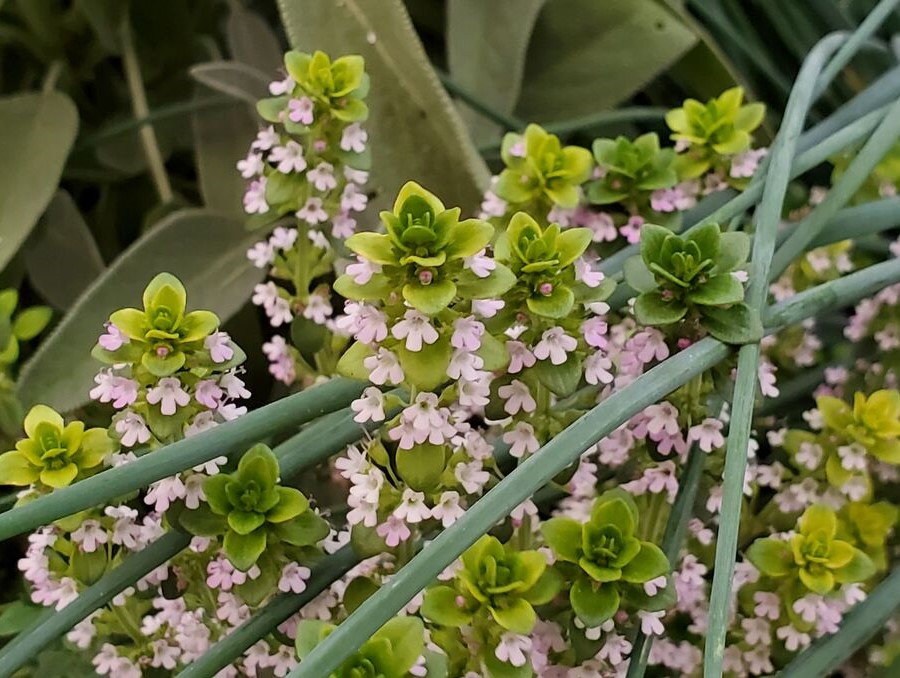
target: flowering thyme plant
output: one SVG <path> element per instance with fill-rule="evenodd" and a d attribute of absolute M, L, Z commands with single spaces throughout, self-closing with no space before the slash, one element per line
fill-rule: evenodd
<path fill-rule="evenodd" d="M 690 99 L 664 117 L 670 133 L 595 139 L 588 151 L 533 123 L 504 135 L 499 165 L 480 206 L 444 204 L 445 186 L 397 181 L 392 209 L 369 215 L 369 136 L 369 76 L 363 56 L 291 51 L 258 111 L 264 123 L 237 168 L 248 184 L 242 202 L 256 242 L 245 255 L 261 272 L 251 297 L 272 333 L 262 346 L 271 376 L 292 394 L 248 414 L 247 357 L 210 310 L 191 309 L 185 284 L 167 272 L 150 279 L 139 306 L 111 313 L 91 354 L 103 365 L 89 394 L 94 406 L 66 414 L 36 403 L 24 418 L 24 432 L 0 458 L 0 482 L 22 489 L 0 532 L 21 515 L 31 532 L 21 567 L 33 604 L 55 608 L 67 624 L 73 600 L 97 602 L 66 628 L 67 642 L 88 653 L 99 676 L 161 675 L 511 678 L 652 675 L 697 676 L 704 669 L 736 678 L 791 671 L 821 644 L 833 642 L 854 606 L 877 599 L 896 560 L 900 439 L 896 311 L 900 298 L 894 259 L 854 273 L 876 258 L 900 254 L 896 243 L 860 252 L 824 226 L 806 240 L 802 257 L 779 268 L 759 259 L 773 243 L 794 241 L 816 218 L 821 196 L 786 214 L 783 237 L 761 216 L 747 220 L 768 151 L 753 144 L 766 110 L 735 87 L 704 103 Z M 900 628 L 890 621 L 869 650 L 848 658 L 846 673 L 864 673 L 900 654 Z M 0 346 L 34 338 L 47 318 L 14 316 L 10 298 L 0 295 Z M 843 330 L 851 348 L 832 350 L 823 339 L 836 333 L 807 317 L 852 298 L 858 305 Z M 688 210 L 728 189 L 741 196 L 700 223 Z M 860 179 L 857 189 L 834 191 L 867 205 L 858 163 L 838 158 L 836 176 Z M 878 165 L 879 196 L 897 177 L 889 165 Z M 789 135 L 771 146 L 783 166 L 791 148 Z M 812 385 L 798 393 L 793 383 L 818 364 Z M 863 348 L 875 344 L 884 352 L 875 360 Z M 767 288 L 776 306 L 754 294 Z"/>

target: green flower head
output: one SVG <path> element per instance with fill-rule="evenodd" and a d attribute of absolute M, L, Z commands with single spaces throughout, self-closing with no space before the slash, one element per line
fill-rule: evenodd
<path fill-rule="evenodd" d="M 279 465 L 274 453 L 266 446 L 259 443 L 243 455 L 235 473 L 229 474 L 222 473 L 205 479 L 203 489 L 209 503 L 196 510 L 182 513 L 179 520 L 190 533 L 202 536 L 215 536 L 224 534 L 224 549 L 227 557 L 236 568 L 246 571 L 258 560 L 273 537 L 297 546 L 312 544 L 327 535 L 328 525 L 310 510 L 308 501 L 298 489 L 278 485 Z"/>
<path fill-rule="evenodd" d="M 589 178 L 593 164 L 590 152 L 583 148 L 572 146 L 563 147 L 558 137 L 547 132 L 538 125 L 530 124 L 524 134 L 508 133 L 503 139 L 501 152 L 506 168 L 501 173 L 495 189 L 497 195 L 512 204 L 523 204 L 544 201 L 566 208 L 575 208 L 579 199 L 579 186 Z"/>
<path fill-rule="evenodd" d="M 434 586 L 426 592 L 422 609 L 423 615 L 438 624 L 446 626 L 461 626 L 469 624 L 477 613 L 486 611 L 495 622 L 504 628 L 519 633 L 530 633 L 537 619 L 533 606 L 549 602 L 559 590 L 560 582 L 547 567 L 545 556 L 537 550 L 515 551 L 504 547 L 495 537 L 484 535 L 462 555 L 463 569 L 457 574 L 456 589 L 449 586 Z"/>
<path fill-rule="evenodd" d="M 751 341 L 761 335 L 760 320 L 752 318 L 748 307 L 743 304 L 744 288 L 732 272 L 745 262 L 749 251 L 749 237 L 741 232 L 721 233 L 718 224 L 705 224 L 682 237 L 661 226 L 646 223 L 641 232 L 641 255 L 626 261 L 625 274 L 627 283 L 639 293 L 634 308 L 637 319 L 646 325 L 668 325 L 682 320 L 692 308 L 701 318 L 705 328 L 718 339 L 733 343 Z"/>
<path fill-rule="evenodd" d="M 744 92 L 742 88 L 736 87 L 726 91 L 704 104 L 694 99 L 687 99 L 681 108 L 670 110 L 666 116 L 666 121 L 672 132 L 671 139 L 688 147 L 688 152 L 679 156 L 676 162 L 681 175 L 686 178 L 695 178 L 708 171 L 718 156 L 730 156 L 747 150 L 751 143 L 751 133 L 762 123 L 765 113 L 765 105 L 760 103 L 743 104 Z"/>
<path fill-rule="evenodd" d="M 0 455 L 0 484 L 23 486 L 39 483 L 51 488 L 60 488 L 70 485 L 78 477 L 99 466 L 106 456 L 112 452 L 114 446 L 105 429 L 95 428 L 86 430 L 82 422 L 74 421 L 66 425 L 61 415 L 45 405 L 36 405 L 26 414 L 24 426 L 27 437 L 16 443 L 16 449 Z"/>
<path fill-rule="evenodd" d="M 822 414 L 826 429 L 834 432 L 850 441 L 863 445 L 869 452 L 882 461 L 894 464 L 900 463 L 900 393 L 895 389 L 881 389 L 868 396 L 860 392 L 855 393 L 852 407 L 843 401 L 830 396 L 817 397 L 817 407 Z"/>
<path fill-rule="evenodd" d="M 405 678 L 425 649 L 424 626 L 418 617 L 395 617 L 386 623 L 334 672 L 328 678 Z M 336 625 L 317 620 L 302 620 L 298 626 L 295 643 L 298 657 L 302 661 L 313 649 L 333 632 Z"/>
<path fill-rule="evenodd" d="M 570 591 L 570 601 L 576 614 L 586 623 L 595 626 L 612 617 L 619 608 L 620 596 L 616 583 L 641 584 L 668 573 L 670 568 L 667 558 L 660 548 L 653 543 L 639 540 L 635 534 L 639 519 L 637 507 L 629 494 L 619 489 L 602 494 L 595 503 L 589 521 L 583 524 L 570 518 L 552 518 L 542 525 L 542 534 L 559 561 L 576 564 L 580 570 Z"/>
<path fill-rule="evenodd" d="M 333 61 L 323 52 L 317 51 L 312 55 L 297 51 L 291 51 L 285 54 L 285 66 L 288 73 L 307 96 L 328 107 L 335 117 L 346 122 L 358 122 L 366 119 L 368 112 L 367 106 L 362 100 L 368 92 L 369 81 L 363 57 L 356 55 L 343 56 Z"/>
<path fill-rule="evenodd" d="M 605 172 L 603 177 L 589 184 L 587 190 L 588 199 L 595 204 L 606 204 L 619 202 L 634 205 L 646 203 L 650 192 L 673 186 L 677 183 L 678 177 L 674 167 L 675 153 L 671 148 L 661 149 L 658 136 L 654 133 L 647 133 L 632 141 L 622 135 L 616 139 L 598 139 L 593 142 L 593 153 L 598 165 Z"/>
<path fill-rule="evenodd" d="M 495 257 L 504 263 L 517 275 L 519 289 L 524 290 L 527 306 L 532 312 L 550 318 L 561 318 L 568 315 L 575 303 L 573 264 L 586 250 L 591 240 L 591 230 L 584 228 L 574 228 L 563 230 L 556 224 L 551 224 L 543 230 L 534 219 L 524 212 L 518 212 L 512 217 L 508 226 L 495 245 Z"/>
<path fill-rule="evenodd" d="M 152 374 L 158 377 L 168 376 L 184 367 L 190 354 L 202 349 L 204 340 L 218 328 L 219 319 L 213 312 L 200 310 L 186 313 L 186 292 L 181 282 L 173 275 L 161 272 L 148 285 L 143 294 L 143 310 L 128 308 L 114 312 L 110 317 L 110 321 L 130 342 L 115 351 L 107 351 L 98 346 L 94 354 L 106 362 L 127 362 L 138 361 Z"/>
<path fill-rule="evenodd" d="M 392 211 L 383 211 L 380 216 L 387 232 L 382 234 L 368 232 L 355 234 L 346 241 L 347 247 L 360 256 L 383 267 L 383 272 L 364 285 L 358 285 L 348 276 L 340 276 L 334 288 L 345 297 L 362 300 L 384 299 L 395 289 L 401 289 L 404 300 L 422 313 L 433 314 L 445 309 L 458 293 L 457 279 L 463 271 L 462 260 L 479 252 L 489 244 L 494 234 L 494 228 L 488 223 L 478 219 L 459 220 L 460 208 L 447 209 L 436 196 L 414 182 L 407 182 L 399 192 Z M 490 278 L 482 281 L 483 290 L 474 294 L 500 294 L 512 285 L 511 275 L 505 269 L 493 272 Z"/>
<path fill-rule="evenodd" d="M 821 595 L 829 593 L 838 584 L 861 582 L 875 574 L 875 566 L 869 557 L 850 543 L 837 538 L 838 522 L 834 510 L 823 504 L 815 504 L 807 509 L 798 521 L 798 532 L 787 541 L 770 537 L 756 540 L 747 551 L 747 558 L 763 573 L 772 577 L 780 577 L 795 573 L 806 588 Z"/>

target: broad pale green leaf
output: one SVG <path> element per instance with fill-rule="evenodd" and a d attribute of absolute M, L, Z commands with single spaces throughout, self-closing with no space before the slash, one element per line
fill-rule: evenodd
<path fill-rule="evenodd" d="M 173 213 L 160 222 L 124 252 L 83 294 L 22 370 L 19 382 L 20 398 L 28 405 L 38 402 L 46 403 L 60 411 L 68 411 L 86 403 L 98 365 L 89 353 L 111 312 L 139 304 L 144 287 L 159 271 L 167 271 L 178 277 L 187 288 L 189 309 L 211 309 L 223 321 L 232 315 L 246 302 L 254 285 L 263 274 L 246 260 L 245 252 L 256 238 L 245 230 L 241 222 L 205 210 L 189 209 Z"/>
<path fill-rule="evenodd" d="M 69 194 L 61 189 L 54 196 L 34 231 L 25 251 L 25 262 L 30 282 L 45 300 L 61 311 L 67 309 L 84 289 L 104 270 L 105 265 L 93 236 Z"/>
<path fill-rule="evenodd" d="M 234 98 L 245 101 L 250 105 L 255 107 L 258 100 L 269 96 L 267 86 L 270 80 L 278 77 L 278 73 L 267 74 L 250 65 L 235 61 L 214 61 L 195 65 L 190 68 L 190 75 L 198 82 Z"/>
<path fill-rule="evenodd" d="M 532 31 L 539 12 L 546 0 L 450 0 L 447 4 L 447 53 L 450 75 L 462 87 L 499 112 L 509 114 L 515 108 L 521 89 L 526 54 Z M 498 125 L 461 103 L 463 118 L 477 143 L 487 142 L 497 137 L 501 131 Z M 502 25 L 503 38 L 498 41 L 496 31 Z"/>
<path fill-rule="evenodd" d="M 282 65 L 282 52 L 278 37 L 265 21 L 258 14 L 245 8 L 239 3 L 231 3 L 228 19 L 225 26 L 228 45 L 233 59 L 253 67 L 272 79 L 276 79 L 278 70 Z"/>
<path fill-rule="evenodd" d="M 367 100 L 371 115 L 366 123 L 374 167 L 367 187 L 376 194 L 369 204 L 372 215 L 380 209 L 389 209 L 400 187 L 412 177 L 424 186 L 439 193 L 445 204 L 462 207 L 464 212 L 471 212 L 479 204 L 482 191 L 487 185 L 488 173 L 451 101 L 437 80 L 402 2 L 398 0 L 346 0 L 338 4 L 331 0 L 279 0 L 279 6 L 286 31 L 293 46 L 308 53 L 319 48 L 334 57 L 343 54 L 361 54 L 371 79 L 371 90 Z"/>
<path fill-rule="evenodd" d="M 542 122 L 574 118 L 612 107 L 630 96 L 676 61 L 696 44 L 697 38 L 681 21 L 654 0 L 631 0 L 618 2 L 589 0 L 549 0 L 538 17 L 526 59 L 524 86 L 517 109 L 520 118 Z"/>
<path fill-rule="evenodd" d="M 0 147 L 3 153 L 3 161 L 0 165 L 0 271 L 10 261 L 34 226 L 56 190 L 64 165 L 78 128 L 78 112 L 71 100 L 61 92 L 52 91 L 44 93 L 28 93 L 0 99 Z"/>
<path fill-rule="evenodd" d="M 242 197 L 246 187 L 246 181 L 236 169 L 236 162 L 245 156 L 258 129 L 256 116 L 245 103 L 236 100 L 233 105 L 195 111 L 191 117 L 194 135 L 194 147 L 201 195 L 209 208 L 240 219 L 245 217 L 242 204 Z M 210 96 L 209 89 L 203 85 L 197 85 L 194 97 L 200 99 Z"/>

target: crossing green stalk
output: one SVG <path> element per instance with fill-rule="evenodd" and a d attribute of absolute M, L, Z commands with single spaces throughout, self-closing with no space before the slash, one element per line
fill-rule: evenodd
<path fill-rule="evenodd" d="M 853 160 L 845 172 L 829 191 L 823 202 L 816 207 L 813 212 L 797 225 L 776 253 L 772 268 L 774 276 L 780 274 L 795 259 L 801 254 L 823 229 L 825 225 L 838 211 L 859 189 L 875 167 L 900 137 L 900 98 L 890 108 L 886 116 Z"/>
<path fill-rule="evenodd" d="M 483 534 L 564 468 L 578 459 L 583 452 L 640 411 L 727 357 L 730 348 L 714 339 L 706 338 L 663 362 L 605 400 L 567 428 L 509 474 L 461 517 L 457 522 L 434 539 L 384 586 L 366 601 L 289 674 L 292 678 L 318 678 L 328 675 L 367 639 Z M 885 285 L 900 282 L 900 260 L 893 260 L 819 286 L 772 307 L 767 332 L 771 333 L 787 324 L 793 324 L 824 310 L 856 301 Z"/>
<path fill-rule="evenodd" d="M 125 561 L 83 592 L 72 602 L 60 611 L 40 618 L 29 628 L 23 631 L 0 652 L 0 678 L 7 678 L 76 624 L 111 601 L 119 593 L 139 580 L 187 547 L 191 538 L 188 534 L 172 531 L 144 549 L 128 557 Z"/>
<path fill-rule="evenodd" d="M 670 563 L 674 564 L 678 562 L 678 556 L 684 541 L 687 525 L 692 516 L 697 493 L 707 455 L 695 445 L 690 451 L 673 505 L 667 523 L 661 546 Z M 645 672 L 654 637 L 648 636 L 639 628 L 633 642 L 626 678 L 642 678 Z"/>
<path fill-rule="evenodd" d="M 206 432 L 174 443 L 125 465 L 110 469 L 6 512 L 0 515 L 0 541 L 98 505 L 104 504 L 115 498 L 138 490 L 152 483 L 220 456 L 245 449 L 254 443 L 348 405 L 361 393 L 366 383 L 345 379 L 335 379 L 326 383 L 290 396 L 253 411 L 236 420 L 222 424 Z"/>
<path fill-rule="evenodd" d="M 731 418 L 725 453 L 722 497 L 710 602 L 708 631 L 705 644 L 704 677 L 719 678 L 722 671 L 741 514 L 741 503 L 749 440 L 758 384 L 759 343 L 755 342 L 739 348 Z M 750 282 L 745 300 L 752 311 L 761 313 L 766 299 L 770 270 L 775 248 L 778 226 L 790 176 L 792 162 L 805 119 L 813 102 L 817 79 L 830 56 L 847 39 L 841 35 L 832 35 L 819 42 L 804 62 L 790 95 L 782 126 L 773 145 L 761 203 L 756 215 L 757 226 L 750 265 Z"/>
<path fill-rule="evenodd" d="M 263 608 L 217 643 L 198 660 L 192 663 L 178 674 L 179 678 L 210 678 L 243 654 L 246 650 L 259 640 L 275 630 L 277 626 L 286 620 L 358 563 L 358 559 L 354 554 L 352 548 L 348 545 L 324 559 L 311 568 L 311 575 L 307 583 L 307 588 L 300 594 L 286 593 L 277 595 Z"/>

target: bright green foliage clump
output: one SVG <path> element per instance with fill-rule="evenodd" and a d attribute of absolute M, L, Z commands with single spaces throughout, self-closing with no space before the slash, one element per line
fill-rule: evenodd
<path fill-rule="evenodd" d="M 475 667 L 491 676 L 531 676 L 531 667 L 514 667 L 497 660 L 495 650 L 505 632 L 529 634 L 538 620 L 534 607 L 550 602 L 560 590 L 562 582 L 557 573 L 548 567 L 544 554 L 536 550 L 517 550 L 511 545 L 503 546 L 494 536 L 484 535 L 462 555 L 462 568 L 456 575 L 452 586 L 442 585 L 433 586 L 426 591 L 421 614 L 436 625 L 448 628 L 434 630 L 433 639 L 449 655 L 451 666 L 460 668 L 464 666 Z M 466 627 L 466 639 L 476 639 L 480 650 L 476 657 L 466 646 L 470 640 L 463 642 L 458 629 Z M 465 669 L 452 674 L 463 675 Z"/>
<path fill-rule="evenodd" d="M 575 281 L 573 264 L 586 250 L 591 241 L 591 231 L 586 228 L 574 228 L 561 230 L 556 223 L 542 229 L 532 217 L 522 211 L 512 217 L 505 233 L 500 235 L 494 249 L 496 258 L 510 268 L 518 281 L 512 297 L 523 296 L 529 310 L 542 317 L 554 319 L 566 317 L 571 311 L 576 301 L 584 302 L 594 300 L 603 290 L 591 289 Z"/>
<path fill-rule="evenodd" d="M 741 232 L 721 233 L 718 225 L 707 224 L 681 237 L 662 226 L 647 224 L 641 231 L 641 257 L 633 257 L 626 263 L 625 272 L 627 283 L 639 293 L 634 308 L 638 322 L 655 326 L 669 325 L 685 320 L 689 323 L 698 323 L 713 336 L 728 343 L 744 343 L 757 340 L 763 335 L 760 321 L 743 302 L 744 288 L 733 272 L 745 263 L 749 249 L 749 237 Z"/>
<path fill-rule="evenodd" d="M 45 306 L 34 306 L 15 312 L 18 304 L 18 292 L 14 289 L 0 290 L 0 370 L 16 362 L 19 356 L 19 343 L 33 339 L 45 329 L 51 318 L 52 312 L 50 308 Z"/>
<path fill-rule="evenodd" d="M 424 645 L 424 626 L 421 620 L 415 617 L 397 617 L 390 620 L 361 645 L 357 651 L 350 657 L 334 672 L 330 674 L 330 678 L 405 678 L 423 653 Z M 298 624 L 295 644 L 299 659 L 303 659 L 337 627 L 333 624 L 317 620 L 303 620 Z"/>
<path fill-rule="evenodd" d="M 508 133 L 503 140 L 501 154 L 506 167 L 501 173 L 495 189 L 498 196 L 509 202 L 524 207 L 530 205 L 529 211 L 536 213 L 546 212 L 554 205 L 570 209 L 577 205 L 580 195 L 579 186 L 589 178 L 593 164 L 590 152 L 585 149 L 574 146 L 563 147 L 558 137 L 547 132 L 538 125 L 530 124 L 524 134 Z"/>
<path fill-rule="evenodd" d="M 299 547 L 313 545 L 328 534 L 328 524 L 309 508 L 309 502 L 298 489 L 278 485 L 279 465 L 274 453 L 263 444 L 255 446 L 243 455 L 235 473 L 229 474 L 220 473 L 205 480 L 203 487 L 208 503 L 195 510 L 181 513 L 180 523 L 192 533 L 201 536 L 224 536 L 223 547 L 226 555 L 236 568 L 245 571 L 251 568 L 269 547 L 280 542 Z"/>
<path fill-rule="evenodd" d="M 525 634 L 531 631 L 537 619 L 533 606 L 549 602 L 559 590 L 560 582 L 552 571 L 548 570 L 545 556 L 537 550 L 517 551 L 505 548 L 495 537 L 484 535 L 462 555 L 462 568 L 455 578 L 455 587 L 440 585 L 427 590 L 423 605 L 423 615 L 441 625 L 457 627 L 471 624 L 477 615 L 489 614 L 502 628 Z"/>
<path fill-rule="evenodd" d="M 367 119 L 369 109 L 363 100 L 369 89 L 369 78 L 365 71 L 364 59 L 358 55 L 341 56 L 333 61 L 322 51 L 317 51 L 312 55 L 297 51 L 291 51 L 285 54 L 285 66 L 289 74 L 306 95 L 326 107 L 334 117 L 347 122 L 357 122 Z"/>
<path fill-rule="evenodd" d="M 666 122 L 673 132 L 671 138 L 687 147 L 687 152 L 679 155 L 675 164 L 683 178 L 696 178 L 718 165 L 723 157 L 732 156 L 749 149 L 751 142 L 751 133 L 762 123 L 765 113 L 765 105 L 760 103 L 743 104 L 744 91 L 739 86 L 726 91 L 704 104 L 694 99 L 687 99 L 681 108 L 673 109 L 666 114 Z"/>
<path fill-rule="evenodd" d="M 34 306 L 16 311 L 19 300 L 18 292 L 13 288 L 0 290 L 0 431 L 12 440 L 20 430 L 24 414 L 23 409 L 16 395 L 13 369 L 20 357 L 20 342 L 32 340 L 43 331 L 51 320 L 52 312 L 48 306 Z"/>
<path fill-rule="evenodd" d="M 556 566 L 571 584 L 569 596 L 572 609 L 585 625 L 595 627 L 610 619 L 619 609 L 623 595 L 638 590 L 636 586 L 668 574 L 670 567 L 668 560 L 660 548 L 652 543 L 638 539 L 635 534 L 639 521 L 639 514 L 633 499 L 625 491 L 613 490 L 601 495 L 594 504 L 589 521 L 583 524 L 571 518 L 553 518 L 543 523 L 541 530 L 547 543 L 553 551 L 557 560 Z M 654 609 L 654 605 L 642 596 L 641 609 Z"/>
<path fill-rule="evenodd" d="M 86 430 L 82 422 L 76 420 L 66 425 L 62 416 L 52 409 L 43 405 L 35 405 L 25 417 L 24 427 L 27 437 L 16 443 L 16 449 L 0 455 L 0 484 L 23 486 L 40 483 L 50 489 L 68 486 L 79 477 L 84 477 L 96 469 L 113 450 L 114 446 L 105 429 L 95 428 Z"/>
<path fill-rule="evenodd" d="M 593 153 L 598 165 L 604 172 L 603 177 L 587 185 L 587 196 L 590 202 L 601 205 L 621 202 L 635 212 L 647 207 L 648 198 L 650 191 L 673 187 L 679 179 L 674 165 L 675 153 L 671 148 L 661 149 L 657 133 L 649 133 L 637 137 L 634 141 L 622 136 L 615 139 L 596 139 L 593 144 Z"/>
<path fill-rule="evenodd" d="M 132 308 L 121 309 L 110 316 L 110 320 L 130 341 L 115 351 L 95 348 L 94 355 L 102 361 L 110 364 L 140 361 L 141 365 L 155 377 L 164 377 L 170 375 L 186 366 L 193 367 L 187 360 L 204 350 L 203 342 L 219 325 L 219 318 L 211 311 L 193 311 L 186 314 L 186 292 L 181 282 L 171 274 L 161 273 L 149 283 L 143 294 L 143 310 Z"/>
<path fill-rule="evenodd" d="M 346 241 L 347 247 L 367 260 L 383 268 L 362 286 L 345 274 L 335 282 L 335 290 L 351 300 L 382 301 L 400 289 L 404 301 L 422 313 L 435 314 L 446 308 L 459 293 L 458 284 L 469 284 L 469 298 L 487 298 L 501 294 L 514 284 L 514 278 L 506 268 L 499 266 L 487 277 L 478 279 L 463 270 L 463 260 L 483 250 L 493 238 L 494 230 L 490 223 L 477 219 L 459 220 L 460 208 L 447 209 L 437 197 L 414 182 L 409 182 L 400 190 L 392 212 L 384 211 L 380 216 L 388 233 L 357 233 Z"/>
<path fill-rule="evenodd" d="M 817 397 L 817 407 L 822 414 L 826 429 L 844 440 L 846 444 L 857 443 L 881 461 L 894 464 L 900 463 L 900 391 L 883 389 L 873 393 L 867 397 L 864 393 L 855 393 L 852 407 L 842 400 L 829 396 Z"/>
<path fill-rule="evenodd" d="M 747 557 L 762 573 L 770 577 L 797 577 L 804 587 L 821 595 L 829 593 L 839 584 L 863 582 L 873 575 L 877 569 L 871 559 L 862 551 L 849 542 L 838 538 L 838 520 L 834 510 L 824 504 L 815 504 L 807 509 L 798 521 L 798 532 L 788 540 L 772 537 L 757 539 L 747 551 Z"/>

